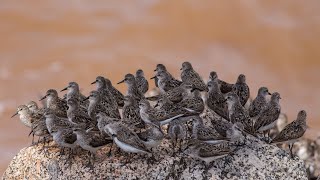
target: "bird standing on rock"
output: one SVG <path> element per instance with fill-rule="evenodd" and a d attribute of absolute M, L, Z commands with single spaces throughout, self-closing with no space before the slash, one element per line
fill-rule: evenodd
<path fill-rule="evenodd" d="M 203 91 L 207 90 L 207 87 L 203 80 L 200 76 L 193 68 L 190 62 L 185 62 L 182 64 L 182 68 L 179 70 L 182 70 L 181 75 L 182 82 L 185 83 L 193 85 L 193 87 L 201 91 Z"/>
<path fill-rule="evenodd" d="M 136 74 L 135 79 L 137 84 L 137 88 L 139 89 L 142 94 L 144 94 L 148 91 L 149 87 L 149 86 L 148 82 L 144 76 L 144 74 L 143 70 L 140 69 L 136 71 Z"/>

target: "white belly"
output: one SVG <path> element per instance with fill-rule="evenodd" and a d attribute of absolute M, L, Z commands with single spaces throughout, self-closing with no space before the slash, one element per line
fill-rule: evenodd
<path fill-rule="evenodd" d="M 116 138 L 115 136 L 114 141 L 123 151 L 131 153 L 146 153 L 146 152 L 136 148 L 132 146 L 127 144 L 120 141 L 119 141 L 117 137 Z"/>

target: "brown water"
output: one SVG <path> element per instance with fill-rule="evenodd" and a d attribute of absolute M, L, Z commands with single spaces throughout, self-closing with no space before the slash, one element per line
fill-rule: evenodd
<path fill-rule="evenodd" d="M 233 83 L 240 72 L 246 74 L 253 96 L 261 85 L 269 87 L 270 91 L 277 91 L 282 95 L 281 105 L 292 121 L 300 109 L 307 109 L 310 129 L 307 135 L 315 137 L 320 128 L 319 117 L 320 98 L 319 94 L 320 56 L 319 46 L 320 38 L 320 2 L 315 0 L 306 2 L 296 0 L 274 1 L 235 1 L 231 4 L 226 1 L 216 1 L 208 0 L 198 4 L 194 1 L 161 1 L 157 0 L 120 2 L 100 1 L 66 1 L 58 0 L 49 2 L 41 1 L 32 2 L 7 0 L 1 1 L 0 10 L 0 118 L 0 173 L 2 173 L 13 156 L 23 147 L 29 145 L 31 139 L 26 137 L 28 131 L 16 118 L 10 119 L 17 105 L 36 99 L 49 88 L 63 89 L 69 81 L 77 81 L 86 95 L 93 87 L 89 85 L 97 75 L 103 75 L 111 79 L 114 83 L 122 79 L 124 74 L 143 68 L 147 77 L 151 77 L 156 63 L 164 63 L 172 73 L 178 77 L 181 63 L 186 60 L 191 61 L 197 71 L 206 78 L 211 70 L 217 71 L 222 79 Z M 124 92 L 125 85 L 115 86 Z"/>

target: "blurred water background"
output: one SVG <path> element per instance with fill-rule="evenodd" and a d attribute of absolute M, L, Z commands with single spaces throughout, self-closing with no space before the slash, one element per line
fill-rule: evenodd
<path fill-rule="evenodd" d="M 314 138 L 319 135 L 320 99 L 320 87 L 319 83 L 320 69 L 320 1 L 314 0 L 307 1 L 285 0 L 280 2 L 275 0 L 265 1 L 246 0 L 240 1 L 219 1 L 205 0 L 200 3 L 192 0 L 180 1 L 159 0 L 101 1 L 96 0 L 86 1 L 79 0 L 31 1 L 5 0 L 0 2 L 0 167 L 0 174 L 2 174 L 9 162 L 18 151 L 32 142 L 27 136 L 29 130 L 22 125 L 17 118 L 9 119 L 17 106 L 39 98 L 47 89 L 54 88 L 59 90 L 65 87 L 70 80 L 78 82 L 84 94 L 95 88 L 90 85 L 97 75 L 107 76 L 115 84 L 128 72 L 134 73 L 138 68 L 142 68 L 149 79 L 152 75 L 155 64 L 164 63 L 174 75 L 179 77 L 181 62 L 188 60 L 203 77 L 207 79 L 209 71 L 216 70 L 220 78 L 234 83 L 239 73 L 247 75 L 247 81 L 251 88 L 252 96 L 256 97 L 257 89 L 261 86 L 268 86 L 271 92 L 277 91 L 282 95 L 281 103 L 283 112 L 287 113 L 290 121 L 294 119 L 301 108 L 307 110 L 309 127 L 307 136 Z M 123 92 L 127 88 L 123 85 L 114 85 Z"/>

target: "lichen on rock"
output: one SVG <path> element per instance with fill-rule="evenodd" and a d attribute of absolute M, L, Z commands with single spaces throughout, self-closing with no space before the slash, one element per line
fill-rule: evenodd
<path fill-rule="evenodd" d="M 182 153 L 172 156 L 172 149 L 169 145 L 168 140 L 164 140 L 161 146 L 153 150 L 156 160 L 146 156 L 140 155 L 134 155 L 132 159 L 128 159 L 132 162 L 125 163 L 127 154 L 114 150 L 111 157 L 107 157 L 106 154 L 109 148 L 107 147 L 99 151 L 98 158 L 92 167 L 89 165 L 89 154 L 85 151 L 80 151 L 73 156 L 69 157 L 68 150 L 64 155 L 60 153 L 60 149 L 56 147 L 48 148 L 44 150 L 41 144 L 24 148 L 14 157 L 4 174 L 2 179 L 278 179 L 308 179 L 304 162 L 296 157 L 292 160 L 288 153 L 274 145 L 270 145 L 251 136 L 247 136 L 246 144 L 238 148 L 232 154 L 213 162 L 207 167 L 201 161 L 187 157 Z M 54 145 L 54 142 L 49 145 Z"/>

